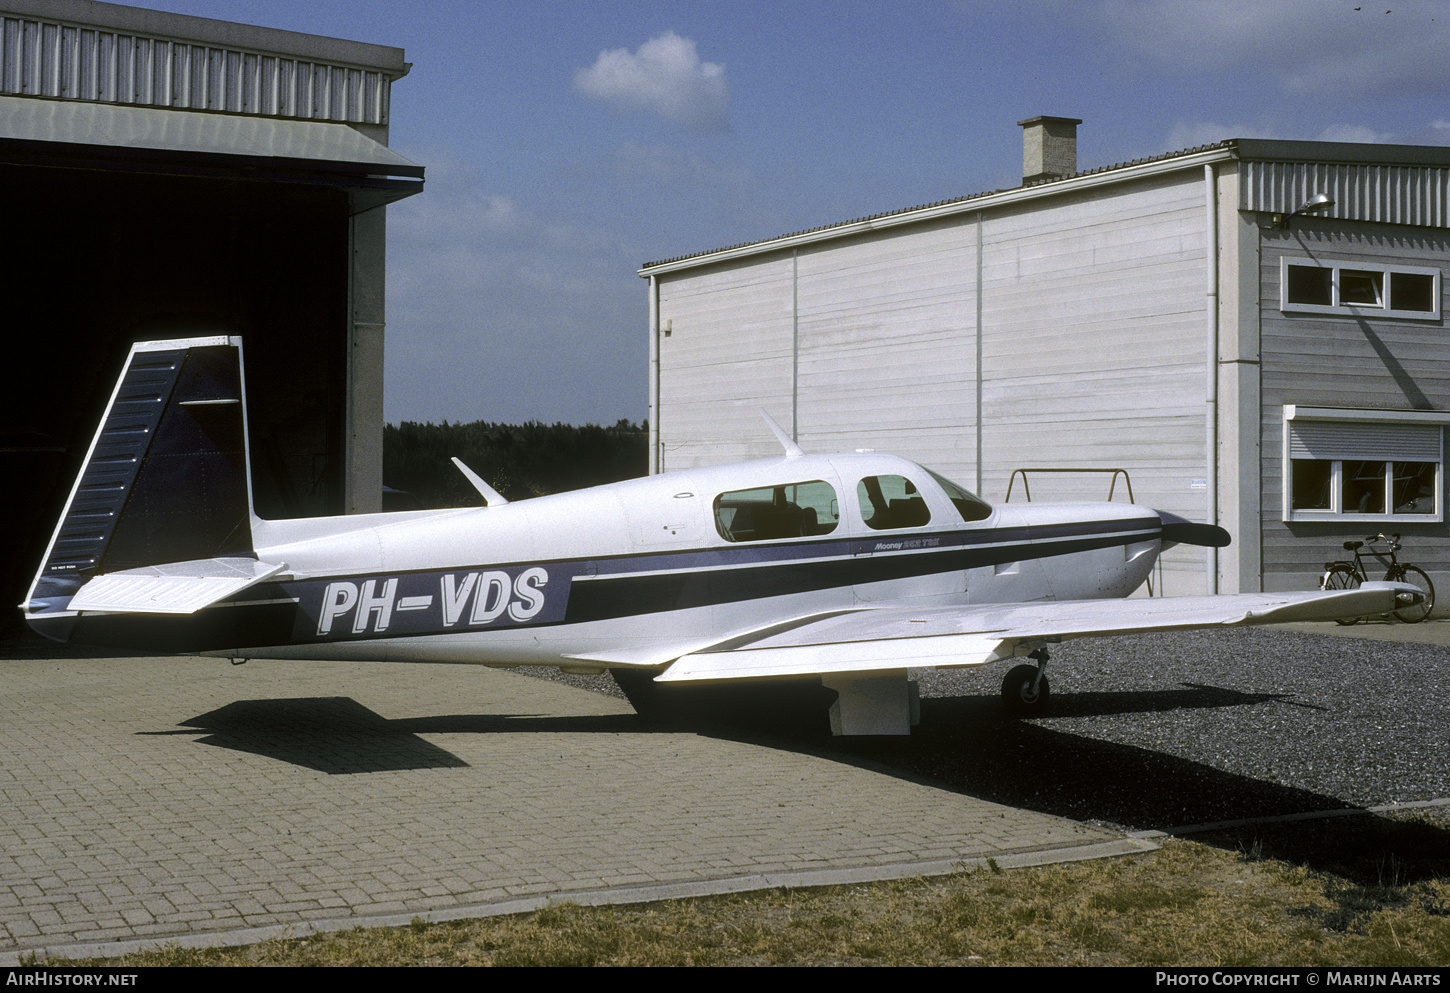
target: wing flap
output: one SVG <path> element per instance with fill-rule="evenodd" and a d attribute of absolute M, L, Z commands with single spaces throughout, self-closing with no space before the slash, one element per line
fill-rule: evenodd
<path fill-rule="evenodd" d="M 829 615 L 767 630 L 681 656 L 657 681 L 671 682 L 778 677 L 909 668 L 977 665 L 1009 657 L 1039 645 L 1078 637 L 1107 636 L 1219 626 L 1237 626 L 1352 617 L 1387 612 L 1419 597 L 1419 591 L 1405 584 L 1376 582 L 1355 590 L 1268 594 L 1243 594 L 1151 599 L 1124 599 L 911 609 L 890 606 Z"/>
<path fill-rule="evenodd" d="M 667 665 L 696 648 L 709 646 L 697 642 L 691 644 L 679 643 L 571 653 L 560 656 L 566 659 L 621 668 L 657 668 Z"/>
<path fill-rule="evenodd" d="M 781 677 L 832 673 L 973 665 L 993 660 L 1002 640 L 992 635 L 961 634 L 871 641 L 737 650 L 684 655 L 663 674 L 656 679 L 660 682 L 674 682 Z"/>
<path fill-rule="evenodd" d="M 239 557 L 196 560 L 136 568 L 98 576 L 86 583 L 69 602 L 68 610 L 132 613 L 192 614 L 282 572 L 286 566 Z"/>

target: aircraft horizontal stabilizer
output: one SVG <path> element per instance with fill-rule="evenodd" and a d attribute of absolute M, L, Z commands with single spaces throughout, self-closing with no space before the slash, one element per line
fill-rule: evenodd
<path fill-rule="evenodd" d="M 1081 637 L 1125 635 L 1157 631 L 1334 619 L 1388 612 L 1416 601 L 1422 595 L 1414 586 L 1373 581 L 1353 590 L 1061 602 L 1041 601 L 1026 604 L 910 609 L 889 607 L 836 614 L 744 643 L 738 638 L 721 648 L 684 655 L 657 680 L 675 682 L 778 677 L 928 667 L 970 666 L 996 661 L 1046 643 Z"/>
<path fill-rule="evenodd" d="M 286 566 L 239 557 L 198 560 L 135 568 L 95 577 L 86 583 L 70 601 L 69 610 L 139 613 L 191 614 L 281 573 Z"/>

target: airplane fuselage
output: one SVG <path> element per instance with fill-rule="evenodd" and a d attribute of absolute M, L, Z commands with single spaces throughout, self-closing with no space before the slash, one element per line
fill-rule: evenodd
<path fill-rule="evenodd" d="M 1161 520 L 1155 511 L 1123 504 L 1027 505 L 972 509 L 981 519 L 967 520 L 936 478 L 914 463 L 883 454 L 785 457 L 734 466 L 688 470 L 493 507 L 252 523 L 257 558 L 286 565 L 282 575 L 188 618 L 171 621 L 192 650 L 233 656 L 587 666 L 592 658 L 634 665 L 664 664 L 649 649 L 697 638 L 702 646 L 774 621 L 883 604 L 936 606 L 1123 597 L 1144 583 L 1159 550 Z M 806 495 L 819 512 L 810 533 L 762 537 L 732 529 L 721 518 L 754 508 L 758 517 L 781 488 Z M 866 480 L 891 480 L 916 512 L 901 521 L 877 520 Z M 103 615 L 82 623 L 76 637 L 109 627 Z M 777 500 L 777 511 L 799 515 L 799 503 Z"/>

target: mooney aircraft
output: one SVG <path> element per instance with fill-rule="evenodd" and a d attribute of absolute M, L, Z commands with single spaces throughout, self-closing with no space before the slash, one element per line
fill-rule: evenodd
<path fill-rule="evenodd" d="M 832 728 L 842 734 L 908 734 L 919 713 L 911 667 L 967 666 L 1024 658 L 1004 679 L 1003 698 L 1013 710 L 1033 714 L 1048 701 L 1046 646 L 1070 637 L 1379 614 L 1417 601 L 1414 587 L 1374 582 L 1350 591 L 1125 599 L 1145 581 L 1161 549 L 1173 543 L 1227 545 L 1227 532 L 1143 507 L 1113 503 L 995 506 L 914 462 L 883 454 L 806 455 L 771 421 L 785 452 L 777 458 L 664 474 L 511 503 L 461 465 L 486 502 L 484 507 L 266 521 L 253 512 L 241 340 L 231 336 L 140 343 L 133 347 L 23 608 L 31 627 L 56 640 L 228 657 L 442 662 L 557 666 L 569 671 L 613 671 L 638 708 L 669 703 L 666 687 L 809 678 L 833 691 Z"/>

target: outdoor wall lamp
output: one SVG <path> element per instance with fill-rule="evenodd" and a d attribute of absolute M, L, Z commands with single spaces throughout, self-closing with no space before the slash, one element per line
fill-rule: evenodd
<path fill-rule="evenodd" d="M 1319 192 L 1298 208 L 1287 214 L 1274 214 L 1274 226 L 1280 230 L 1288 230 L 1292 218 L 1299 215 L 1316 212 L 1330 208 L 1335 204 L 1334 200 L 1326 194 Z"/>

